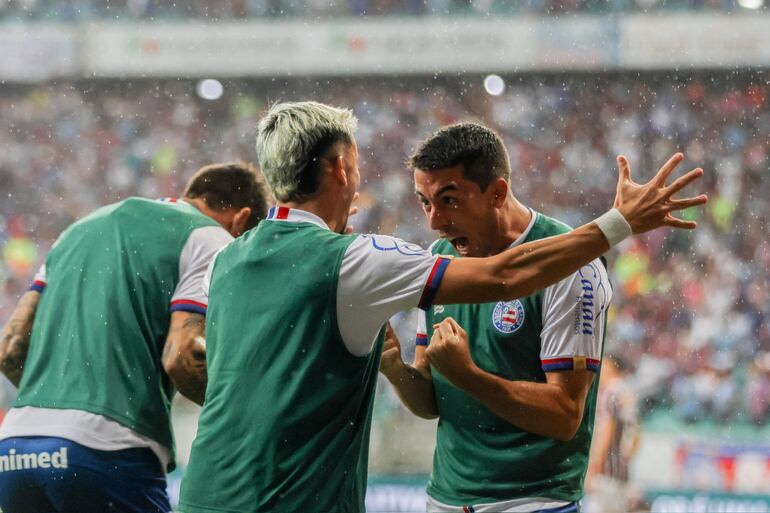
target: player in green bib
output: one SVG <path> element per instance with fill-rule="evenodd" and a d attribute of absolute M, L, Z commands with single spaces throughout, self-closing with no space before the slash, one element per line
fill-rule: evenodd
<path fill-rule="evenodd" d="M 607 311 L 612 293 L 604 263 L 597 258 L 556 283 L 508 300 L 465 305 L 437 305 L 419 314 L 414 366 L 403 363 L 395 336 L 390 337 L 384 353 L 381 368 L 405 403 L 417 416 L 439 419 L 432 473 L 428 488 L 428 512 L 578 512 L 588 460 Z M 434 254 L 466 258 L 489 257 L 522 245 L 571 232 L 568 226 L 522 205 L 511 192 L 509 157 L 499 137 L 492 130 L 472 122 L 442 128 L 423 142 L 409 161 L 414 169 L 416 191 L 431 228 L 442 237 L 430 248 Z M 621 174 L 628 163 L 620 159 Z"/>
<path fill-rule="evenodd" d="M 569 233 L 523 245 L 485 259 L 447 259 L 390 236 L 346 234 L 348 215 L 360 182 L 354 133 L 357 121 L 350 111 L 312 102 L 276 104 L 259 123 L 257 144 L 260 166 L 278 202 L 261 225 L 225 248 L 214 258 L 205 285 L 210 299 L 206 325 L 208 386 L 190 461 L 181 485 L 180 510 L 186 513 L 363 512 L 372 404 L 386 322 L 396 312 L 416 306 L 428 310 L 435 304 L 472 303 L 512 299 L 530 294 L 565 277 L 604 253 L 611 245 L 629 234 L 668 224 L 693 227 L 666 215 L 680 205 L 704 202 L 706 198 L 694 198 L 670 207 L 665 203 L 678 188 L 701 175 L 692 171 L 679 185 L 667 188 L 664 183 L 670 170 L 664 170 L 656 181 L 640 187 L 621 174 L 616 210 Z"/>
<path fill-rule="evenodd" d="M 131 198 L 100 208 L 72 225 L 60 235 L 31 287 L 4 328 L 0 340 L 0 368 L 20 391 L 0 430 L 0 510 L 21 513 L 80 512 L 166 513 L 171 510 L 165 486 L 165 472 L 174 467 L 174 444 L 169 415 L 170 403 L 175 388 L 201 404 L 206 385 L 205 348 L 199 340 L 203 333 L 206 299 L 202 292 L 202 280 L 214 253 L 266 215 L 266 195 L 253 169 L 241 164 L 206 166 L 192 177 L 182 198 L 158 200 Z"/>

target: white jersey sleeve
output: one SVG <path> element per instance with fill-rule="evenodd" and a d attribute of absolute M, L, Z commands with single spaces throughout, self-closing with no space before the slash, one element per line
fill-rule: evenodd
<path fill-rule="evenodd" d="M 415 338 L 415 346 L 428 346 L 429 342 L 427 334 L 427 323 L 426 312 L 423 310 L 418 310 L 417 315 L 417 326 Z"/>
<path fill-rule="evenodd" d="M 431 306 L 449 260 L 444 257 L 436 256 L 416 245 L 407 243 L 399 239 L 381 235 L 360 235 L 350 245 L 345 254 L 340 268 L 337 295 L 337 312 L 339 329 L 346 347 L 354 355 L 361 356 L 369 353 L 382 326 L 395 313 L 418 306 L 424 310 Z"/>
<path fill-rule="evenodd" d="M 186 311 L 205 315 L 207 306 L 207 296 L 204 292 L 203 282 L 210 264 L 218 251 L 234 239 L 224 228 L 217 226 L 208 226 L 194 230 L 190 235 L 180 255 L 179 268 L 179 281 L 172 297 L 169 311 Z"/>
<path fill-rule="evenodd" d="M 586 369 L 598 372 L 600 363 L 605 324 L 604 320 L 612 297 L 612 292 L 605 266 L 598 258 L 567 278 L 545 289 L 542 308 L 543 326 L 541 332 L 541 367 L 545 372 Z"/>
<path fill-rule="evenodd" d="M 40 293 L 44 291 L 47 281 L 46 266 L 44 262 L 35 275 L 32 283 L 29 290 L 36 291 Z M 52 249 L 56 247 L 60 241 L 64 234 L 60 234 L 54 242 L 51 248 Z"/>
<path fill-rule="evenodd" d="M 30 290 L 36 291 L 42 293 L 46 285 L 47 280 L 46 275 L 46 267 L 43 263 L 33 278 L 33 282 L 30 287 Z"/>
<path fill-rule="evenodd" d="M 211 284 L 212 275 L 216 260 L 220 253 L 224 250 L 226 246 L 222 246 L 215 254 L 208 265 L 202 281 L 202 289 L 204 296 L 208 297 Z"/>

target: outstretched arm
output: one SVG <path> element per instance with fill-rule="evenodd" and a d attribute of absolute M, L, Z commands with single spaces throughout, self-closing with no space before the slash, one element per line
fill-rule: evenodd
<path fill-rule="evenodd" d="M 406 364 L 402 358 L 400 344 L 389 322 L 387 328 L 387 333 L 380 365 L 380 370 L 393 385 L 399 397 L 407 408 L 418 417 L 429 419 L 436 418 L 438 413 L 429 363 L 425 354 L 425 346 L 420 345 L 416 347 L 415 361 L 413 365 Z"/>
<path fill-rule="evenodd" d="M 4 327 L 0 336 L 0 370 L 18 388 L 21 380 L 30 342 L 33 323 L 41 295 L 38 291 L 30 290 L 23 295 L 9 320 Z"/>
<path fill-rule="evenodd" d="M 568 276 L 607 251 L 610 247 L 632 233 L 638 234 L 664 226 L 683 229 L 694 229 L 697 223 L 676 219 L 671 212 L 706 203 L 706 195 L 677 200 L 672 196 L 704 174 L 698 167 L 666 186 L 667 179 L 685 156 L 678 152 L 662 167 L 650 182 L 641 186 L 631 179 L 629 164 L 624 157 L 618 157 L 619 178 L 613 210 L 596 220 L 567 233 L 518 246 L 488 258 L 465 258 L 454 260 L 448 264 L 433 302 L 437 304 L 478 303 L 513 299 L 529 295 Z"/>
<path fill-rule="evenodd" d="M 181 394 L 200 405 L 203 405 L 207 383 L 206 350 L 203 337 L 205 330 L 205 317 L 199 314 L 183 311 L 172 312 L 168 335 L 163 351 L 162 358 L 163 367 L 177 389 Z"/>

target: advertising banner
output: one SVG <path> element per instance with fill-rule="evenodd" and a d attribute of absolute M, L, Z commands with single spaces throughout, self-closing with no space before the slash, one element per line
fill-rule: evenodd
<path fill-rule="evenodd" d="M 577 20 L 550 20 L 514 19 L 500 20 L 412 18 L 397 20 L 309 23 L 303 20 L 246 23 L 186 24 L 95 25 L 86 34 L 85 66 L 88 74 L 110 77 L 131 76 L 251 76 L 415 74 L 522 71 L 540 69 L 588 69 L 610 66 L 616 58 L 617 36 L 613 26 L 598 18 L 584 18 Z"/>
<path fill-rule="evenodd" d="M 717 69 L 741 66 L 770 66 L 770 17 L 766 14 L 675 14 L 667 13 L 663 15 L 633 15 L 620 18 L 619 26 L 620 42 L 619 50 L 620 64 L 623 68 L 646 69 Z"/>
<path fill-rule="evenodd" d="M 61 76 L 75 76 L 79 72 L 77 47 L 74 27 L 55 24 L 34 23 L 36 24 L 7 23 L 0 25 L 0 79 L 8 81 L 35 82 Z"/>

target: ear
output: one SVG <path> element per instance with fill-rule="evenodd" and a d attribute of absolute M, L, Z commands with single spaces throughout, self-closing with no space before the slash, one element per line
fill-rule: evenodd
<path fill-rule="evenodd" d="M 509 184 L 504 178 L 496 178 L 489 186 L 488 192 L 491 194 L 491 199 L 493 204 L 496 208 L 500 208 L 505 202 L 509 193 Z"/>
<path fill-rule="evenodd" d="M 331 177 L 339 183 L 344 186 L 346 186 L 348 182 L 347 172 L 345 162 L 341 154 L 332 160 L 328 161 L 331 166 Z"/>
<path fill-rule="evenodd" d="M 250 207 L 243 207 L 233 215 L 229 231 L 233 237 L 237 237 L 241 235 L 250 228 L 248 224 L 252 211 Z"/>

